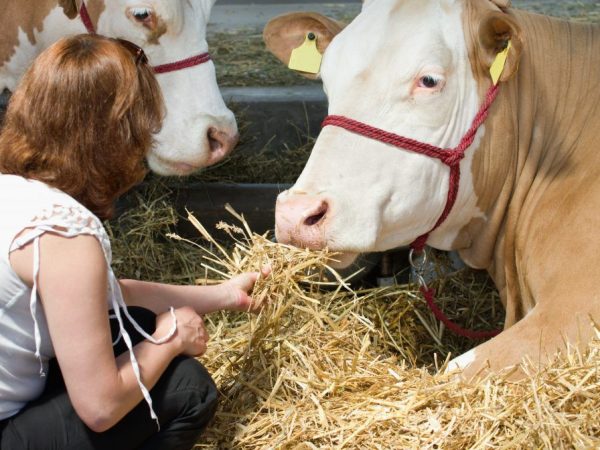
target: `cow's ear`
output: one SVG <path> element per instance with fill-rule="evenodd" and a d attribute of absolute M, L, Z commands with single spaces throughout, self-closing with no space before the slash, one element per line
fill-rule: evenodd
<path fill-rule="evenodd" d="M 481 48 L 480 57 L 481 63 L 486 71 L 489 71 L 497 56 L 504 51 L 510 42 L 510 49 L 508 53 L 505 65 L 499 80 L 502 82 L 508 80 L 517 72 L 520 59 L 523 48 L 522 30 L 520 26 L 512 15 L 498 11 L 491 11 L 486 14 L 479 27 L 479 40 Z"/>
<path fill-rule="evenodd" d="M 58 3 L 63 9 L 65 15 L 71 19 L 73 19 L 78 16 L 79 9 L 82 0 L 59 0 Z"/>
<path fill-rule="evenodd" d="M 274 18 L 267 23 L 263 32 L 263 37 L 268 50 L 287 66 L 289 63 L 292 51 L 303 44 L 308 34 L 313 32 L 317 39 L 317 49 L 322 55 L 333 39 L 343 28 L 343 24 L 316 13 L 301 13 L 297 12 L 283 15 Z M 318 74 L 313 74 L 298 72 L 302 75 L 308 78 L 318 78 Z"/>

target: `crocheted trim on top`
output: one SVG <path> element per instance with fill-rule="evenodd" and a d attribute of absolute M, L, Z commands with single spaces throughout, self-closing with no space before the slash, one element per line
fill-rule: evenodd
<path fill-rule="evenodd" d="M 33 227 L 47 226 L 62 229 L 60 234 L 65 234 L 69 236 L 74 236 L 82 234 L 93 235 L 99 239 L 108 263 L 110 264 L 112 258 L 110 240 L 101 222 L 93 213 L 82 206 L 78 205 L 67 206 L 56 204 L 49 208 L 42 209 L 42 212 L 34 217 L 28 226 Z"/>

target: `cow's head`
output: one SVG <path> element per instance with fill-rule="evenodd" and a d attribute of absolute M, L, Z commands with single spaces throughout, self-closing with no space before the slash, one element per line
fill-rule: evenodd
<path fill-rule="evenodd" d="M 512 39 L 512 49 L 501 80 L 506 80 L 516 69 L 521 46 L 517 23 L 500 9 L 508 6 L 504 0 L 368 0 L 355 20 L 336 35 L 331 35 L 336 23 L 322 16 L 296 13 L 273 19 L 264 30 L 266 44 L 284 63 L 288 62 L 291 50 L 300 45 L 308 32 L 314 32 L 320 44 L 327 44 L 320 73 L 329 102 L 329 114 L 345 116 L 393 133 L 444 148 L 452 148 L 459 143 L 480 107 L 484 91 L 491 85 L 489 69 L 497 53 Z M 407 151 L 334 127 L 326 127 L 320 134 L 305 168 L 293 188 L 279 195 L 276 214 L 276 233 L 279 241 L 311 248 L 328 247 L 343 254 L 339 266 L 348 265 L 358 253 L 385 250 L 406 245 L 433 227 L 446 205 L 449 171 L 440 161 Z M 450 249 L 460 229 L 474 217 L 481 214 L 471 172 L 474 151 L 481 141 L 484 130 L 480 130 L 476 140 L 461 164 L 463 175 L 457 202 L 449 218 L 431 237 L 429 242 L 437 248 Z"/>
<path fill-rule="evenodd" d="M 148 156 L 149 165 L 154 172 L 165 175 L 185 175 L 219 161 L 230 152 L 237 142 L 238 135 L 235 119 L 232 113 L 225 105 L 216 82 L 214 63 L 210 62 L 172 72 L 157 75 L 165 100 L 167 112 L 162 131 L 157 135 L 157 145 Z M 152 66 L 176 62 L 208 51 L 206 36 L 207 22 L 215 0 L 87 0 L 85 3 L 98 32 L 106 36 L 125 38 L 143 47 Z M 80 20 L 77 16 L 81 6 L 81 0 L 59 0 L 64 12 L 74 20 Z"/>

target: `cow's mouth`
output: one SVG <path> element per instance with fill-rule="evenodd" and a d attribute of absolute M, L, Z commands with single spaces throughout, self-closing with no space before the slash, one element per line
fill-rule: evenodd
<path fill-rule="evenodd" d="M 169 176 L 188 176 L 204 167 L 199 164 L 194 164 L 178 161 L 173 161 L 151 153 L 148 156 L 148 162 L 152 170 L 160 175 Z"/>
<path fill-rule="evenodd" d="M 344 269 L 350 266 L 355 262 L 359 255 L 359 253 L 345 252 L 340 252 L 335 254 L 329 262 L 329 265 L 335 269 Z"/>
<path fill-rule="evenodd" d="M 200 166 L 196 166 L 185 163 L 173 163 L 171 166 L 174 170 L 180 174 L 184 175 L 188 175 L 199 170 L 201 168 Z"/>

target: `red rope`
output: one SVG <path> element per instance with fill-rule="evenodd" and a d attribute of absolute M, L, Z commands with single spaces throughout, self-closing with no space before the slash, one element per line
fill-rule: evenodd
<path fill-rule="evenodd" d="M 172 72 L 203 64 L 211 60 L 210 54 L 205 52 L 201 54 L 177 61 L 173 63 L 169 63 L 153 67 L 153 69 L 156 74 Z M 82 2 L 79 13 L 81 20 L 89 34 L 97 34 L 93 23 L 89 15 L 85 2 Z"/>
<path fill-rule="evenodd" d="M 92 22 L 85 4 L 86 3 L 82 2 L 79 13 L 80 15 L 81 20 L 89 34 L 96 34 L 95 28 Z"/>
<path fill-rule="evenodd" d="M 448 318 L 435 303 L 434 299 L 435 295 L 435 290 L 422 287 L 421 291 L 426 301 L 428 306 L 436 318 L 438 320 L 444 324 L 448 329 L 457 335 L 475 340 L 486 339 L 493 337 L 499 334 L 502 330 L 476 331 L 463 328 Z"/>
<path fill-rule="evenodd" d="M 431 230 L 415 239 L 410 247 L 419 252 L 423 251 L 430 234 L 446 220 L 455 204 L 460 186 L 460 163 L 464 156 L 465 152 L 473 143 L 477 132 L 487 118 L 491 107 L 498 94 L 499 85 L 492 85 L 488 91 L 481 107 L 474 119 L 471 126 L 456 147 L 451 149 L 445 149 L 398 135 L 343 116 L 335 115 L 326 116 L 321 127 L 335 126 L 366 137 L 439 160 L 450 168 L 449 185 L 446 203 L 442 213 Z M 478 339 L 492 337 L 498 334 L 500 330 L 495 330 L 484 332 L 477 332 L 464 329 L 451 321 L 434 303 L 434 290 L 422 288 L 422 292 L 429 306 L 436 318 L 445 324 L 447 328 L 459 335 L 473 339 Z"/>
<path fill-rule="evenodd" d="M 336 126 L 366 137 L 439 160 L 450 168 L 449 186 L 445 208 L 433 228 L 427 233 L 417 238 L 410 246 L 417 251 L 423 250 L 430 233 L 436 229 L 446 220 L 454 205 L 458 194 L 460 183 L 460 161 L 464 158 L 464 154 L 474 141 L 477 131 L 485 121 L 489 113 L 490 108 L 498 94 L 499 85 L 494 85 L 488 90 L 486 97 L 471 126 L 456 148 L 445 149 L 398 135 L 343 116 L 335 115 L 326 116 L 321 127 Z"/>
<path fill-rule="evenodd" d="M 182 60 L 172 63 L 165 64 L 153 67 L 154 72 L 158 74 L 161 73 L 165 73 L 175 71 L 205 63 L 212 59 L 209 53 L 203 53 L 198 55 Z"/>

